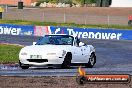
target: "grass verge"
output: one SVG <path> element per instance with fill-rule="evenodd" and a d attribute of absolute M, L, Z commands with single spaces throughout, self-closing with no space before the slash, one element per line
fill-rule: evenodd
<path fill-rule="evenodd" d="M 87 28 L 109 28 L 124 29 L 131 29 L 132 31 L 132 26 L 117 25 L 107 25 L 103 24 L 105 25 L 99 24 L 86 24 L 88 25 L 82 24 L 68 23 L 63 23 L 49 22 L 43 22 L 31 21 L 17 20 L 0 20 L 0 24 L 14 24 L 27 25 L 31 25 L 46 26 L 59 26 L 72 27 Z"/>
<path fill-rule="evenodd" d="M 0 63 L 18 63 L 19 57 L 18 59 L 19 55 L 18 57 L 19 53 L 19 52 L 22 47 L 23 46 L 11 45 L 0 44 Z"/>

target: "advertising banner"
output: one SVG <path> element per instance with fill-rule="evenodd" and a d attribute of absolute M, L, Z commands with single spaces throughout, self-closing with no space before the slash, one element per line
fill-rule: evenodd
<path fill-rule="evenodd" d="M 48 33 L 51 34 L 66 34 L 70 35 L 77 36 L 80 38 L 84 38 L 97 39 L 106 39 L 110 40 L 108 39 L 117 40 L 132 40 L 132 30 L 115 29 L 106 29 L 92 28 L 78 28 L 64 27 L 60 27 L 50 26 L 49 28 L 48 26 L 48 31 L 47 35 Z"/>
<path fill-rule="evenodd" d="M 19 25 L 5 24 L 0 24 L 0 34 L 4 34 L 13 35 L 28 35 L 33 36 L 34 34 L 34 29 L 33 31 L 34 27 L 34 26 L 23 25 Z"/>
<path fill-rule="evenodd" d="M 24 25 L 20 25 L 4 24 L 0 24 L 0 34 L 16 35 L 22 35 L 37 36 L 43 36 L 47 34 L 66 34 L 74 36 L 78 36 L 79 38 L 92 39 L 100 39 L 115 40 L 132 40 L 132 30 L 116 29 L 107 29 L 103 28 L 105 29 L 97 28 L 79 28 L 73 27 L 75 28 L 70 27 L 48 26 L 34 26 Z"/>

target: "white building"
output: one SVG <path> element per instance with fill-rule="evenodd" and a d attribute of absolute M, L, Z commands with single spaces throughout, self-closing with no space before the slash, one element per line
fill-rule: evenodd
<path fill-rule="evenodd" d="M 110 6 L 111 7 L 132 7 L 132 0 L 112 0 L 112 2 Z"/>

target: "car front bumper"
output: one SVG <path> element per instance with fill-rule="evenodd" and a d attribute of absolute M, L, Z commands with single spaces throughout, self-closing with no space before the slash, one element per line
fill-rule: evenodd
<path fill-rule="evenodd" d="M 64 60 L 64 57 L 55 56 L 51 56 L 49 57 L 45 57 L 48 59 L 31 59 L 23 58 L 19 58 L 19 59 L 22 64 L 29 65 L 34 65 L 39 66 L 51 64 L 62 64 Z"/>

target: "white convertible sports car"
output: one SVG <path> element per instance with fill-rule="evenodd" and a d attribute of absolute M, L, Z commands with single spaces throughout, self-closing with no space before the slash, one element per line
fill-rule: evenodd
<path fill-rule="evenodd" d="M 92 68 L 96 62 L 96 58 L 95 51 L 94 47 L 91 45 L 87 45 L 81 42 L 80 41 L 77 37 L 69 36 L 71 35 L 59 34 L 55 34 L 53 35 L 46 35 L 37 42 L 34 44 L 30 46 L 25 46 L 27 47 L 22 48 L 19 54 L 19 64 L 22 69 L 27 69 L 31 66 L 35 66 L 54 65 L 59 65 L 63 68 L 68 68 L 70 67 L 72 63 L 79 64 L 83 64 L 87 67 L 88 67 Z"/>

